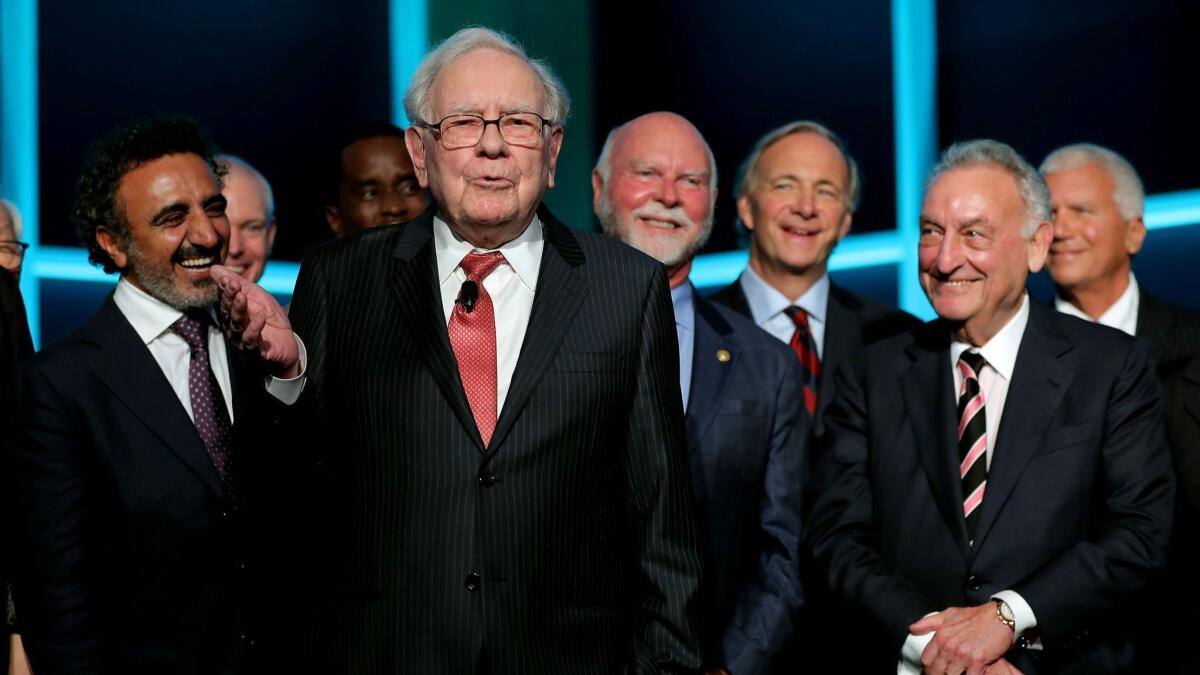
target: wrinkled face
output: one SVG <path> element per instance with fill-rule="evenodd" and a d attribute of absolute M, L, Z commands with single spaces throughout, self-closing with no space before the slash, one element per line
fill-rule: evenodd
<path fill-rule="evenodd" d="M 226 214 L 230 227 L 229 245 L 225 265 L 248 281 L 255 282 L 261 277 L 275 237 L 276 225 L 268 203 L 268 196 L 264 187 L 258 178 L 235 163 L 231 163 L 229 173 L 225 176 L 223 193 L 227 201 Z"/>
<path fill-rule="evenodd" d="M 710 187 L 711 169 L 702 138 L 690 123 L 680 117 L 661 115 L 636 120 L 618 134 L 610 151 L 610 171 L 606 184 L 598 173 L 593 175 L 594 207 L 605 231 L 672 268 L 691 259 L 703 245 L 711 230 L 714 192 Z"/>
<path fill-rule="evenodd" d="M 848 190 L 849 167 L 835 143 L 816 133 L 800 132 L 782 138 L 767 148 L 758 164 L 753 189 L 738 200 L 739 217 L 751 233 L 751 253 L 766 265 L 784 269 L 797 276 L 815 269 L 822 273 L 835 246 L 849 231 L 852 215 Z"/>
<path fill-rule="evenodd" d="M 1042 223 L 1032 239 L 1023 238 L 1022 230 L 1027 218 L 1015 178 L 1003 169 L 990 166 L 968 166 L 950 170 L 937 179 L 926 194 L 921 216 L 919 252 L 920 280 L 928 298 L 940 317 L 965 326 L 969 334 L 989 339 L 1021 308 L 1027 275 L 1042 268 L 1051 235 L 1049 223 Z"/>
<path fill-rule="evenodd" d="M 209 268 L 224 261 L 230 229 L 225 213 L 226 200 L 216 177 L 202 158 L 194 154 L 172 154 L 143 164 L 125 174 L 120 181 L 117 198 L 128 227 L 128 236 L 119 236 L 100 227 L 96 238 L 122 272 L 122 276 L 154 297 L 182 311 L 206 307 L 216 300 L 218 288 L 209 276 Z"/>
<path fill-rule="evenodd" d="M 403 138 L 388 136 L 379 136 L 354 142 L 343 150 L 338 206 L 327 210 L 327 219 L 334 232 L 341 235 L 381 225 L 405 222 L 416 218 L 427 206 L 427 193 L 420 185 Z"/>
<path fill-rule="evenodd" d="M 1121 282 L 1128 277 L 1132 256 L 1140 250 L 1145 236 L 1145 227 L 1140 217 L 1125 220 L 1121 215 L 1114 197 L 1115 184 L 1105 171 L 1095 164 L 1080 168 L 1057 171 L 1045 175 L 1052 197 L 1054 236 L 1047 262 L 1048 270 L 1056 285 L 1067 290 Z"/>
<path fill-rule="evenodd" d="M 562 136 L 561 126 L 544 130 L 536 147 L 513 146 L 504 141 L 496 124 L 488 124 L 476 146 L 447 150 L 439 141 L 437 131 L 414 127 L 407 131 L 408 144 L 421 184 L 429 187 L 439 208 L 439 214 L 451 224 L 483 229 L 528 223 L 547 188 L 553 186 L 554 172 Z M 494 120 L 503 113 L 530 112 L 547 115 L 545 91 L 531 68 L 518 57 L 489 49 L 477 49 L 460 57 L 445 68 L 430 90 L 431 123 L 435 124 L 449 115 L 467 113 Z"/>

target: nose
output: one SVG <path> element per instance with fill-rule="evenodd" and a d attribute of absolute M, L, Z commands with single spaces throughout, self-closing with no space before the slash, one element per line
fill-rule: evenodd
<path fill-rule="evenodd" d="M 1053 232 L 1055 240 L 1061 240 L 1070 238 L 1077 233 L 1077 224 L 1076 220 L 1067 209 L 1058 208 L 1054 210 L 1052 217 Z"/>
<path fill-rule="evenodd" d="M 187 241 L 195 247 L 214 248 L 220 244 L 224 236 L 218 229 L 218 221 L 226 219 L 223 215 L 217 218 L 205 214 L 193 219 L 188 230 Z"/>
<path fill-rule="evenodd" d="M 669 208 L 673 207 L 679 204 L 680 198 L 677 187 L 674 181 L 665 179 L 659 181 L 659 187 L 657 196 L 657 200 L 665 206 Z"/>
<path fill-rule="evenodd" d="M 382 195 L 380 205 L 380 212 L 385 218 L 387 222 L 393 222 L 397 219 L 405 220 L 406 212 L 403 198 L 398 193 L 395 189 L 385 189 Z"/>
<path fill-rule="evenodd" d="M 241 254 L 242 251 L 240 243 L 241 236 L 240 232 L 240 228 L 231 225 L 230 232 L 228 253 L 228 257 L 233 258 Z"/>
<path fill-rule="evenodd" d="M 938 273 L 944 276 L 948 276 L 961 266 L 963 261 L 962 247 L 957 236 L 950 234 L 943 238 L 939 247 L 935 261 L 935 266 Z"/>
<path fill-rule="evenodd" d="M 810 189 L 799 188 L 793 206 L 794 210 L 803 217 L 810 218 L 816 214 L 815 192 Z"/>
<path fill-rule="evenodd" d="M 492 123 L 485 123 L 482 136 L 476 146 L 476 150 L 478 155 L 490 158 L 495 158 L 507 155 L 509 151 L 508 145 L 504 140 L 500 132 L 499 125 L 499 121 Z"/>

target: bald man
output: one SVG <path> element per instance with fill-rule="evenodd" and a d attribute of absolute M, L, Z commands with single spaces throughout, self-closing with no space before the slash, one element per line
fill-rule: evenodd
<path fill-rule="evenodd" d="M 710 302 L 698 294 L 687 278 L 694 258 L 711 231 L 716 193 L 716 168 L 711 151 L 697 129 L 685 117 L 663 111 L 641 116 L 611 131 L 593 174 L 594 207 L 605 232 L 664 263 L 668 272 L 680 350 L 680 392 L 684 403 L 688 453 L 698 518 L 702 524 L 707 565 L 705 595 L 708 606 L 702 625 L 708 672 L 754 675 L 768 673 L 771 659 L 791 637 L 793 616 L 802 600 L 797 553 L 801 536 L 801 494 L 809 426 L 802 409 L 800 365 L 789 348 L 734 311 Z"/>
<path fill-rule="evenodd" d="M 261 173 L 242 159 L 229 155 L 221 155 L 218 160 L 230 169 L 224 180 L 223 194 L 227 201 L 226 214 L 230 223 L 229 251 L 225 263 L 230 269 L 251 282 L 256 282 L 262 275 L 276 235 L 275 205 L 271 186 Z"/>

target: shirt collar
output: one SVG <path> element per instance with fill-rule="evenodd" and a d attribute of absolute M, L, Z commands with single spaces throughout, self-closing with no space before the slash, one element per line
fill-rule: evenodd
<path fill-rule="evenodd" d="M 689 331 L 694 332 L 695 315 L 694 308 L 694 288 L 690 282 L 685 282 L 670 290 L 676 322 L 680 326 Z"/>
<path fill-rule="evenodd" d="M 471 252 L 481 252 L 499 251 L 503 253 L 507 263 L 514 271 L 523 284 L 535 292 L 544 240 L 542 226 L 539 217 L 535 214 L 529 225 L 519 236 L 495 249 L 486 249 L 478 248 L 457 236 L 440 217 L 434 216 L 434 238 L 439 284 L 444 283 L 459 267 L 462 259 Z"/>
<path fill-rule="evenodd" d="M 1130 272 L 1128 285 L 1120 297 L 1094 322 L 1124 331 L 1132 335 L 1136 329 L 1136 318 L 1138 309 L 1139 289 L 1135 276 Z M 1056 294 L 1054 304 L 1057 311 L 1092 322 L 1092 318 L 1074 305 Z"/>
<path fill-rule="evenodd" d="M 829 274 L 824 274 L 799 298 L 794 300 L 788 298 L 761 278 L 751 267 L 747 266 L 741 276 L 740 282 L 756 324 L 762 325 L 791 306 L 798 306 L 806 312 L 811 319 L 824 323 L 830 287 Z"/>
<path fill-rule="evenodd" d="M 1011 381 L 1021 341 L 1027 325 L 1030 311 L 1028 292 L 1023 298 L 1021 307 L 1005 326 L 984 345 L 977 350 L 991 367 L 1007 381 Z M 956 363 L 962 353 L 974 347 L 969 344 L 952 338 L 950 352 L 952 364 Z"/>
<path fill-rule="evenodd" d="M 183 312 L 150 295 L 123 277 L 119 280 L 114 293 L 114 301 L 144 343 L 148 344 L 164 333 L 179 319 L 183 316 Z"/>

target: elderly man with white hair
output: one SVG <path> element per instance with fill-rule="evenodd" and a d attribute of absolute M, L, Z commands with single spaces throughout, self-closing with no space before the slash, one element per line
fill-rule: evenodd
<path fill-rule="evenodd" d="M 487 28 L 462 29 L 430 51 L 415 73 L 404 103 L 411 121 L 406 140 L 421 185 L 430 189 L 436 208 L 407 223 L 380 226 L 338 239 L 308 253 L 302 265 L 289 322 L 266 293 L 226 270 L 217 272 L 233 328 L 248 346 L 304 369 L 298 380 L 270 382 L 270 390 L 286 401 L 302 386 L 292 425 L 304 429 L 321 462 L 320 535 L 325 553 L 311 669 L 322 674 L 389 675 L 396 673 L 576 674 L 681 672 L 701 667 L 696 624 L 700 555 L 685 451 L 676 336 L 664 267 L 613 239 L 567 228 L 541 202 L 552 185 L 568 110 L 568 94 L 546 64 L 529 58 L 512 40 Z M 302 361 L 291 330 L 304 344 Z"/>

